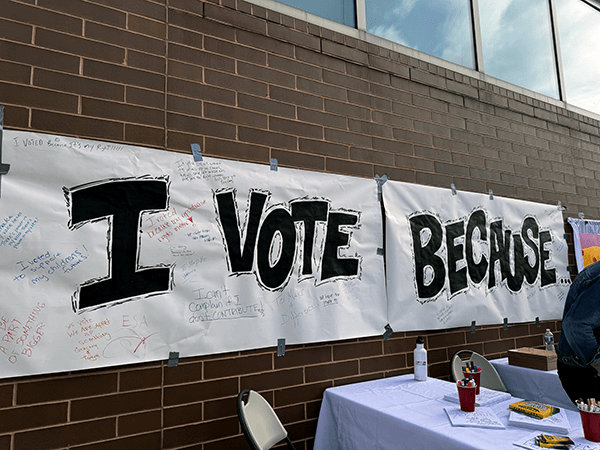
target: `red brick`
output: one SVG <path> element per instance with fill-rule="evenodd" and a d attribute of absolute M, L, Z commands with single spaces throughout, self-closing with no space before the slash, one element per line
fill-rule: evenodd
<path fill-rule="evenodd" d="M 307 124 L 301 122 L 285 119 L 274 117 L 269 117 L 269 129 L 271 130 L 298 136 L 316 139 L 323 139 L 323 127 L 315 125 Z"/>
<path fill-rule="evenodd" d="M 235 61 L 234 59 L 192 48 L 170 43 L 168 46 L 168 55 L 170 59 L 197 65 L 199 66 L 212 68 L 223 71 L 233 73 L 235 70 Z"/>
<path fill-rule="evenodd" d="M 295 106 L 273 100 L 260 98 L 253 96 L 242 94 L 237 95 L 239 107 L 281 117 L 294 118 L 296 117 Z"/>
<path fill-rule="evenodd" d="M 155 38 L 163 40 L 166 39 L 166 24 L 161 21 L 150 20 L 144 17 L 134 15 L 130 15 L 128 22 L 128 28 L 132 31 L 146 35 Z"/>
<path fill-rule="evenodd" d="M 189 425 L 172 429 L 168 429 L 164 430 L 164 448 L 180 448 L 191 445 L 233 436 L 239 433 L 239 422 L 236 416 L 235 418 L 230 418 L 212 421 L 203 422 L 199 424 Z"/>
<path fill-rule="evenodd" d="M 205 71 L 205 80 L 207 84 L 228 88 L 235 86 L 238 96 L 241 92 L 253 95 L 264 97 L 268 96 L 268 85 L 265 83 L 221 72 L 214 71 L 207 69 Z"/>
<path fill-rule="evenodd" d="M 178 112 L 183 113 L 188 115 L 192 115 L 201 116 L 203 109 L 203 102 L 198 100 L 182 97 L 171 95 L 167 96 L 167 110 L 173 112 Z"/>
<path fill-rule="evenodd" d="M 302 91 L 309 93 L 342 101 L 345 101 L 347 97 L 347 92 L 345 89 L 335 86 L 303 78 L 297 78 L 297 88 Z"/>
<path fill-rule="evenodd" d="M 16 41 L 27 44 L 31 42 L 33 34 L 33 27 L 29 25 L 17 23 L 0 19 L 0 38 L 9 40 Z"/>
<path fill-rule="evenodd" d="M 343 129 L 347 129 L 347 118 L 341 115 L 331 114 L 299 107 L 297 109 L 297 119 L 305 122 L 314 123 L 326 127 Z"/>
<path fill-rule="evenodd" d="M 33 110 L 31 118 L 31 126 L 42 131 L 59 134 L 74 135 L 111 141 L 119 141 L 123 139 L 124 132 L 124 128 L 123 124 L 117 122 L 103 121 L 96 119 L 87 118 L 71 115 L 60 114 L 44 111 Z"/>
<path fill-rule="evenodd" d="M 166 11 L 165 5 L 163 5 L 145 0 L 129 0 L 125 3 L 119 0 L 102 0 L 102 4 L 118 10 L 122 10 L 134 13 L 146 17 L 161 21 L 165 21 Z"/>
<path fill-rule="evenodd" d="M 29 125 L 29 110 L 26 108 L 18 107 L 7 105 L 4 111 L 4 124 L 6 127 L 23 128 L 27 128 Z"/>
<path fill-rule="evenodd" d="M 344 144 L 354 145 L 355 146 L 367 148 L 371 148 L 372 142 L 372 137 L 360 134 L 352 133 L 341 130 L 329 129 L 325 129 L 325 138 L 326 140 Z"/>
<path fill-rule="evenodd" d="M 198 2 L 195 0 L 169 0 L 169 8 L 176 8 L 180 9 L 189 13 L 195 13 L 193 14 L 203 15 L 204 11 L 204 6 L 203 2 Z M 170 21 L 172 16 L 169 16 Z"/>
<path fill-rule="evenodd" d="M 276 39 L 288 42 L 309 49 L 316 51 L 320 51 L 320 39 L 317 37 L 306 33 L 295 31 L 283 26 L 271 22 L 267 24 L 267 34 Z"/>
<path fill-rule="evenodd" d="M 221 399 L 213 401 L 208 401 L 204 403 L 204 420 L 213 420 L 228 417 L 237 416 L 237 395 L 232 397 L 228 398 Z"/>
<path fill-rule="evenodd" d="M 125 97 L 127 103 L 135 105 L 145 106 L 153 108 L 165 108 L 165 97 L 164 92 L 160 92 L 137 88 L 138 87 L 126 86 Z"/>
<path fill-rule="evenodd" d="M 384 165 L 394 165 L 394 155 L 389 153 L 360 148 L 355 147 L 351 147 L 350 152 L 350 159 L 357 161 L 379 164 Z"/>
<path fill-rule="evenodd" d="M 294 46 L 288 43 L 273 39 L 262 34 L 258 34 L 253 32 L 249 32 L 242 30 L 236 30 L 237 41 L 241 44 L 251 47 L 261 49 L 269 53 L 280 55 L 292 58 L 294 57 Z"/>
<path fill-rule="evenodd" d="M 195 382 L 202 379 L 202 374 L 203 362 L 190 363 L 180 364 L 174 367 L 166 367 L 164 370 L 164 383 L 166 386 L 175 384 Z"/>
<path fill-rule="evenodd" d="M 41 87 L 58 91 L 67 91 L 71 93 L 112 100 L 123 101 L 125 97 L 124 93 L 125 91 L 124 86 L 118 84 L 105 82 L 91 79 L 80 76 L 40 69 L 34 69 L 34 73 L 33 82 L 35 86 Z"/>
<path fill-rule="evenodd" d="M 166 68 L 166 60 L 164 55 L 153 55 L 132 50 L 128 50 L 127 63 L 129 67 L 145 70 L 159 74 L 164 76 Z"/>
<path fill-rule="evenodd" d="M 36 33 L 35 41 L 38 46 L 80 56 L 121 64 L 125 59 L 125 49 L 84 38 L 43 29 L 38 29 Z"/>
<path fill-rule="evenodd" d="M 116 419 L 103 419 L 105 420 L 91 421 L 57 427 L 34 430 L 29 430 L 25 432 L 15 434 L 14 439 L 14 450 L 47 450 L 60 448 L 110 439 L 116 436 Z"/>
<path fill-rule="evenodd" d="M 152 147 L 164 147 L 165 143 L 165 130 L 162 128 L 153 128 L 129 124 L 125 124 L 124 140 L 133 144 L 144 145 Z"/>
<path fill-rule="evenodd" d="M 235 139 L 236 135 L 236 126 L 232 124 L 193 117 L 185 116 L 173 113 L 169 113 L 167 117 L 167 126 L 169 130 L 173 130 L 199 134 L 207 136 L 229 139 Z"/>
<path fill-rule="evenodd" d="M 273 407 L 277 408 L 294 404 L 307 402 L 322 399 L 324 390 L 332 386 L 332 381 L 328 381 L 324 382 L 309 384 L 302 384 L 304 385 L 275 391 L 275 400 L 273 404 Z"/>
<path fill-rule="evenodd" d="M 146 389 L 156 387 L 160 387 L 162 384 L 162 369 L 160 366 L 154 367 L 136 370 L 127 370 L 121 371 L 119 378 L 119 391 L 123 392 L 141 389 Z"/>
<path fill-rule="evenodd" d="M 11 82 L 22 84 L 29 84 L 31 76 L 31 68 L 27 66 L 19 64 L 15 64 L 8 62 L 0 61 L 0 78 L 2 81 Z"/>
<path fill-rule="evenodd" d="M 167 89 L 168 93 L 187 97 L 196 98 L 202 100 L 210 101 L 221 104 L 230 105 L 235 105 L 236 93 L 233 91 L 183 80 L 171 77 L 167 81 Z"/>
<path fill-rule="evenodd" d="M 365 108 L 349 104 L 345 102 L 341 102 L 328 99 L 325 99 L 325 111 L 336 114 L 341 116 L 345 116 L 354 118 L 362 120 L 371 120 L 371 111 L 369 108 Z"/>
<path fill-rule="evenodd" d="M 407 143 L 399 142 L 395 140 L 385 139 L 377 137 L 373 137 L 373 149 L 385 151 L 398 154 L 409 155 L 413 155 L 413 149 L 414 145 Z"/>
<path fill-rule="evenodd" d="M 364 121 L 352 119 L 348 119 L 348 127 L 349 131 L 355 132 L 368 135 L 374 137 L 392 138 L 393 134 L 393 130 L 391 126 L 389 126 L 368 121 Z"/>
<path fill-rule="evenodd" d="M 353 104 L 383 111 L 391 112 L 392 104 L 391 100 L 386 98 L 381 98 L 374 95 L 350 90 L 347 93 L 347 98 L 348 102 Z"/>
<path fill-rule="evenodd" d="M 119 436 L 125 436 L 153 431 L 160 431 L 162 427 L 162 415 L 160 410 L 156 410 L 154 411 L 145 411 L 133 414 L 122 416 L 117 419 L 118 432 Z"/>
<path fill-rule="evenodd" d="M 97 395 L 115 393 L 117 388 L 117 378 L 116 374 L 101 374 L 97 375 L 89 374 L 74 376 L 69 376 L 61 378 L 53 378 L 45 380 L 19 383 L 17 393 L 17 405 L 23 405 L 68 399 L 73 399 Z"/>
<path fill-rule="evenodd" d="M 266 145 L 270 147 L 289 149 L 293 150 L 297 149 L 297 137 L 289 135 L 268 131 L 240 126 L 238 129 L 238 139 L 243 142 L 261 145 Z"/>
<path fill-rule="evenodd" d="M 433 172 L 435 171 L 435 162 L 428 159 L 422 158 L 415 158 L 410 156 L 400 155 L 396 154 L 394 161 L 394 165 L 406 169 L 413 169 L 422 171 Z"/>
<path fill-rule="evenodd" d="M 303 370 L 300 368 L 294 368 L 292 369 L 280 370 L 262 373 L 254 375 L 243 376 L 240 381 L 240 386 L 241 390 L 246 389 L 252 389 L 258 391 L 270 390 L 290 386 L 298 385 L 303 383 Z"/>
<path fill-rule="evenodd" d="M 160 408 L 161 404 L 162 392 L 160 389 L 156 389 L 125 393 L 121 393 L 113 395 L 108 395 L 81 400 L 76 400 L 71 402 L 70 420 L 78 421 L 118 415 L 147 410 Z"/>
<path fill-rule="evenodd" d="M 118 65 L 109 64 L 102 62 L 85 59 L 83 63 L 83 75 L 89 77 L 118 83 L 131 85 L 159 91 L 164 91 L 165 80 L 164 75 Z"/>
<path fill-rule="evenodd" d="M 25 429 L 46 427 L 68 422 L 68 402 L 44 405 L 14 408 L 8 408 L 0 410 L 0 433 L 4 433 L 17 431 Z"/>
<path fill-rule="evenodd" d="M 365 177 L 370 178 L 374 176 L 373 167 L 367 164 L 329 158 L 326 161 L 326 170 L 334 173 L 345 174 L 355 176 Z"/>
<path fill-rule="evenodd" d="M 203 403 L 194 403 L 188 405 L 173 407 L 164 409 L 164 419 L 163 424 L 164 428 L 168 428 L 188 424 L 200 422 L 203 420 Z"/>
<path fill-rule="evenodd" d="M 388 178 L 392 180 L 412 183 L 416 183 L 416 171 L 412 170 L 393 168 L 386 168 L 379 166 L 375 165 L 374 170 L 375 174 L 387 174 Z"/>
<path fill-rule="evenodd" d="M 349 154 L 349 149 L 347 145 L 334 144 L 326 141 L 305 139 L 306 138 L 299 138 L 299 150 L 306 153 L 310 153 L 341 158 L 347 158 Z"/>
<path fill-rule="evenodd" d="M 298 60 L 302 61 L 324 68 L 343 73 L 346 71 L 346 62 L 342 61 L 337 58 L 332 57 L 321 53 L 306 49 L 300 48 L 296 48 L 295 55 Z"/>
<path fill-rule="evenodd" d="M 260 145 L 254 145 L 236 142 L 207 138 L 206 140 L 205 149 L 207 154 L 217 156 L 228 158 L 232 158 L 247 161 L 251 161 L 267 163 L 269 160 L 269 152 L 268 148 Z"/>
<path fill-rule="evenodd" d="M 82 19 L 27 5 L 17 2 L 7 0 L 2 8 L 2 14 L 4 18 L 48 29 L 56 30 L 74 34 L 81 34 L 83 22 Z"/>
<path fill-rule="evenodd" d="M 135 33 L 122 29 L 91 22 L 86 24 L 85 32 L 85 36 L 91 39 L 116 45 L 120 47 L 134 49 L 148 53 L 155 54 L 164 55 L 165 51 L 165 45 L 164 40 Z M 164 37 L 164 25 L 160 24 L 163 30 L 163 39 Z"/>
<path fill-rule="evenodd" d="M 283 86 L 293 88 L 295 85 L 295 76 L 288 74 L 265 67 L 246 63 L 244 62 L 237 62 L 237 71 L 238 75 L 251 79 L 266 82 L 270 84 Z"/>
<path fill-rule="evenodd" d="M 394 128 L 393 133 L 394 138 L 401 141 L 410 143 L 423 145 L 428 146 L 432 145 L 433 140 L 431 135 L 423 133 L 413 132 L 413 131 L 396 128 Z"/>
<path fill-rule="evenodd" d="M 20 63 L 45 68 L 53 69 L 71 73 L 79 73 L 80 58 L 76 56 L 63 54 L 29 45 L 0 41 L 0 59 L 6 60 L 15 63 Z"/>
<path fill-rule="evenodd" d="M 353 48 L 344 46 L 337 43 L 326 40 L 322 40 L 322 49 L 323 53 L 341 58 L 342 59 L 354 62 L 365 65 L 368 65 L 369 61 L 369 57 L 367 53 Z"/>
<path fill-rule="evenodd" d="M 406 367 L 412 363 L 407 360 L 405 355 L 388 355 L 372 358 L 365 358 L 360 360 L 360 373 L 362 374 L 379 372 L 383 371 L 394 370 Z"/>
<path fill-rule="evenodd" d="M 176 386 L 168 387 L 164 389 L 164 406 L 173 406 L 193 403 L 195 402 L 237 395 L 238 391 L 238 380 L 235 378 L 224 379 L 197 383 L 193 383 Z"/>
<path fill-rule="evenodd" d="M 157 449 L 162 448 L 162 432 L 155 432 L 153 433 L 143 434 L 135 436 L 130 436 L 122 437 L 117 439 L 109 440 L 103 442 L 79 446 L 68 448 L 71 450 L 120 450 L 143 449 Z"/>
<path fill-rule="evenodd" d="M 302 152 L 295 152 L 276 149 L 271 150 L 271 157 L 277 159 L 279 166 L 286 167 L 298 168 L 307 170 L 322 171 L 325 169 L 325 158 L 317 156 L 313 156 Z"/>
<path fill-rule="evenodd" d="M 48 9 L 78 17 L 91 20 L 102 23 L 119 27 L 125 27 L 127 18 L 125 13 L 114 9 L 95 4 L 88 3 L 80 0 L 72 0 L 67 3 L 62 0 L 38 0 L 37 5 L 43 8 Z"/>
<path fill-rule="evenodd" d="M 210 4 L 205 4 L 205 17 L 221 22 L 227 23 L 244 30 L 248 30 L 259 33 L 263 35 L 266 33 L 266 21 L 231 10 Z"/>
<path fill-rule="evenodd" d="M 0 83 L 0 102 L 5 103 L 31 107 L 48 109 L 60 111 L 76 113 L 78 109 L 78 100 L 76 96 L 68 94 L 19 85 L 13 85 L 4 83 Z"/>
<path fill-rule="evenodd" d="M 187 47 L 191 47 L 197 49 L 203 49 L 204 36 L 200 33 L 179 28 L 170 25 L 169 30 L 169 43 L 174 43 L 181 44 Z"/>
<path fill-rule="evenodd" d="M 231 42 L 206 36 L 204 39 L 204 47 L 206 51 L 231 57 L 237 60 L 241 60 L 260 65 L 265 65 L 267 58 L 266 54 L 264 51 L 241 45 Z"/>
<path fill-rule="evenodd" d="M 359 373 L 359 361 L 353 361 L 341 362 L 308 367 L 305 368 L 306 383 L 310 383 L 320 381 L 339 378 L 343 378 L 360 374 Z"/>
<path fill-rule="evenodd" d="M 205 379 L 222 378 L 237 375 L 241 375 L 272 370 L 273 366 L 272 357 L 270 353 L 261 355 L 248 356 L 230 359 L 206 361 L 204 364 L 204 373 Z"/>
<path fill-rule="evenodd" d="M 94 99 L 84 97 L 82 100 L 81 114 L 88 116 L 96 117 L 124 122 L 130 122 L 134 121 L 140 124 L 152 126 L 164 126 L 164 111 L 125 104 Z"/>

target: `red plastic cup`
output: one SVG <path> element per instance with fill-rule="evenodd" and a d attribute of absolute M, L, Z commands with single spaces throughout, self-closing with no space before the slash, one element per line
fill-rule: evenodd
<path fill-rule="evenodd" d="M 475 412 L 476 389 L 475 385 L 471 387 L 466 386 L 462 386 L 458 385 L 458 391 L 460 406 L 460 410 L 467 412 Z"/>
<path fill-rule="evenodd" d="M 475 381 L 477 386 L 476 389 L 476 395 L 480 395 L 480 386 L 481 368 L 477 368 L 480 369 L 476 372 L 467 372 L 463 371 L 463 376 L 467 379 L 468 379 L 472 376 Z"/>
<path fill-rule="evenodd" d="M 596 413 L 579 410 L 581 417 L 585 439 L 594 442 L 600 442 L 600 413 Z"/>

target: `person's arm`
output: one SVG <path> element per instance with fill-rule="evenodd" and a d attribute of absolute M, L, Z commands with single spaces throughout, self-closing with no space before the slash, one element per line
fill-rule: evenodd
<path fill-rule="evenodd" d="M 567 312 L 563 317 L 561 333 L 563 333 L 569 345 L 583 365 L 600 366 L 600 349 L 594 333 L 594 329 L 600 327 L 600 282 L 598 280 L 580 292 Z"/>

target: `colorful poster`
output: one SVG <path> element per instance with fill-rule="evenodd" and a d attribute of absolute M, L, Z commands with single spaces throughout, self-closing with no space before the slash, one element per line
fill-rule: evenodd
<path fill-rule="evenodd" d="M 172 351 L 183 357 L 276 346 L 280 338 L 288 345 L 382 334 L 387 312 L 383 259 L 382 219 L 375 180 L 280 168 L 205 157 L 199 162 L 191 155 L 81 139 L 4 130 L 2 158 L 11 168 L 0 182 L 0 281 L 4 289 L 0 306 L 0 377 L 8 377 L 93 368 L 167 359 Z"/>
<path fill-rule="evenodd" d="M 503 323 L 505 318 L 511 323 L 561 318 L 570 278 L 566 269 L 568 262 L 562 212 L 558 207 L 474 193 L 460 191 L 455 194 L 449 189 L 431 187 L 388 181 L 382 186 L 386 218 L 386 264 L 389 320 L 393 330 L 439 329 L 470 325 L 474 321 L 478 325 Z"/>
<path fill-rule="evenodd" d="M 587 220 L 570 217 L 567 219 L 573 230 L 574 236 L 574 245 L 578 271 L 580 271 L 585 267 L 599 260 L 600 260 L 600 221 L 594 220 Z"/>

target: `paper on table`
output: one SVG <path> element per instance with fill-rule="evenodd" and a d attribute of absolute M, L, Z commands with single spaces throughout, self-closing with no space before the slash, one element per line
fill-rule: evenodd
<path fill-rule="evenodd" d="M 548 432 L 550 433 L 567 434 L 571 427 L 565 411 L 561 409 L 561 411 L 549 417 L 543 419 L 539 419 L 519 413 L 515 411 L 510 411 L 508 424 L 514 426 Z"/>
<path fill-rule="evenodd" d="M 465 426 L 487 428 L 504 429 L 505 427 L 493 411 L 493 410 L 487 407 L 482 407 L 476 408 L 474 412 L 464 412 L 458 407 L 444 407 L 445 410 L 453 426 Z"/>
<path fill-rule="evenodd" d="M 594 443 L 586 440 L 582 437 L 580 438 L 571 438 L 576 444 L 569 446 L 569 450 L 600 450 L 600 444 Z M 513 443 L 513 445 L 527 449 L 532 450 L 540 450 L 540 448 L 535 442 L 535 437 L 542 433 L 538 431 L 531 434 L 522 440 L 518 442 Z"/>

